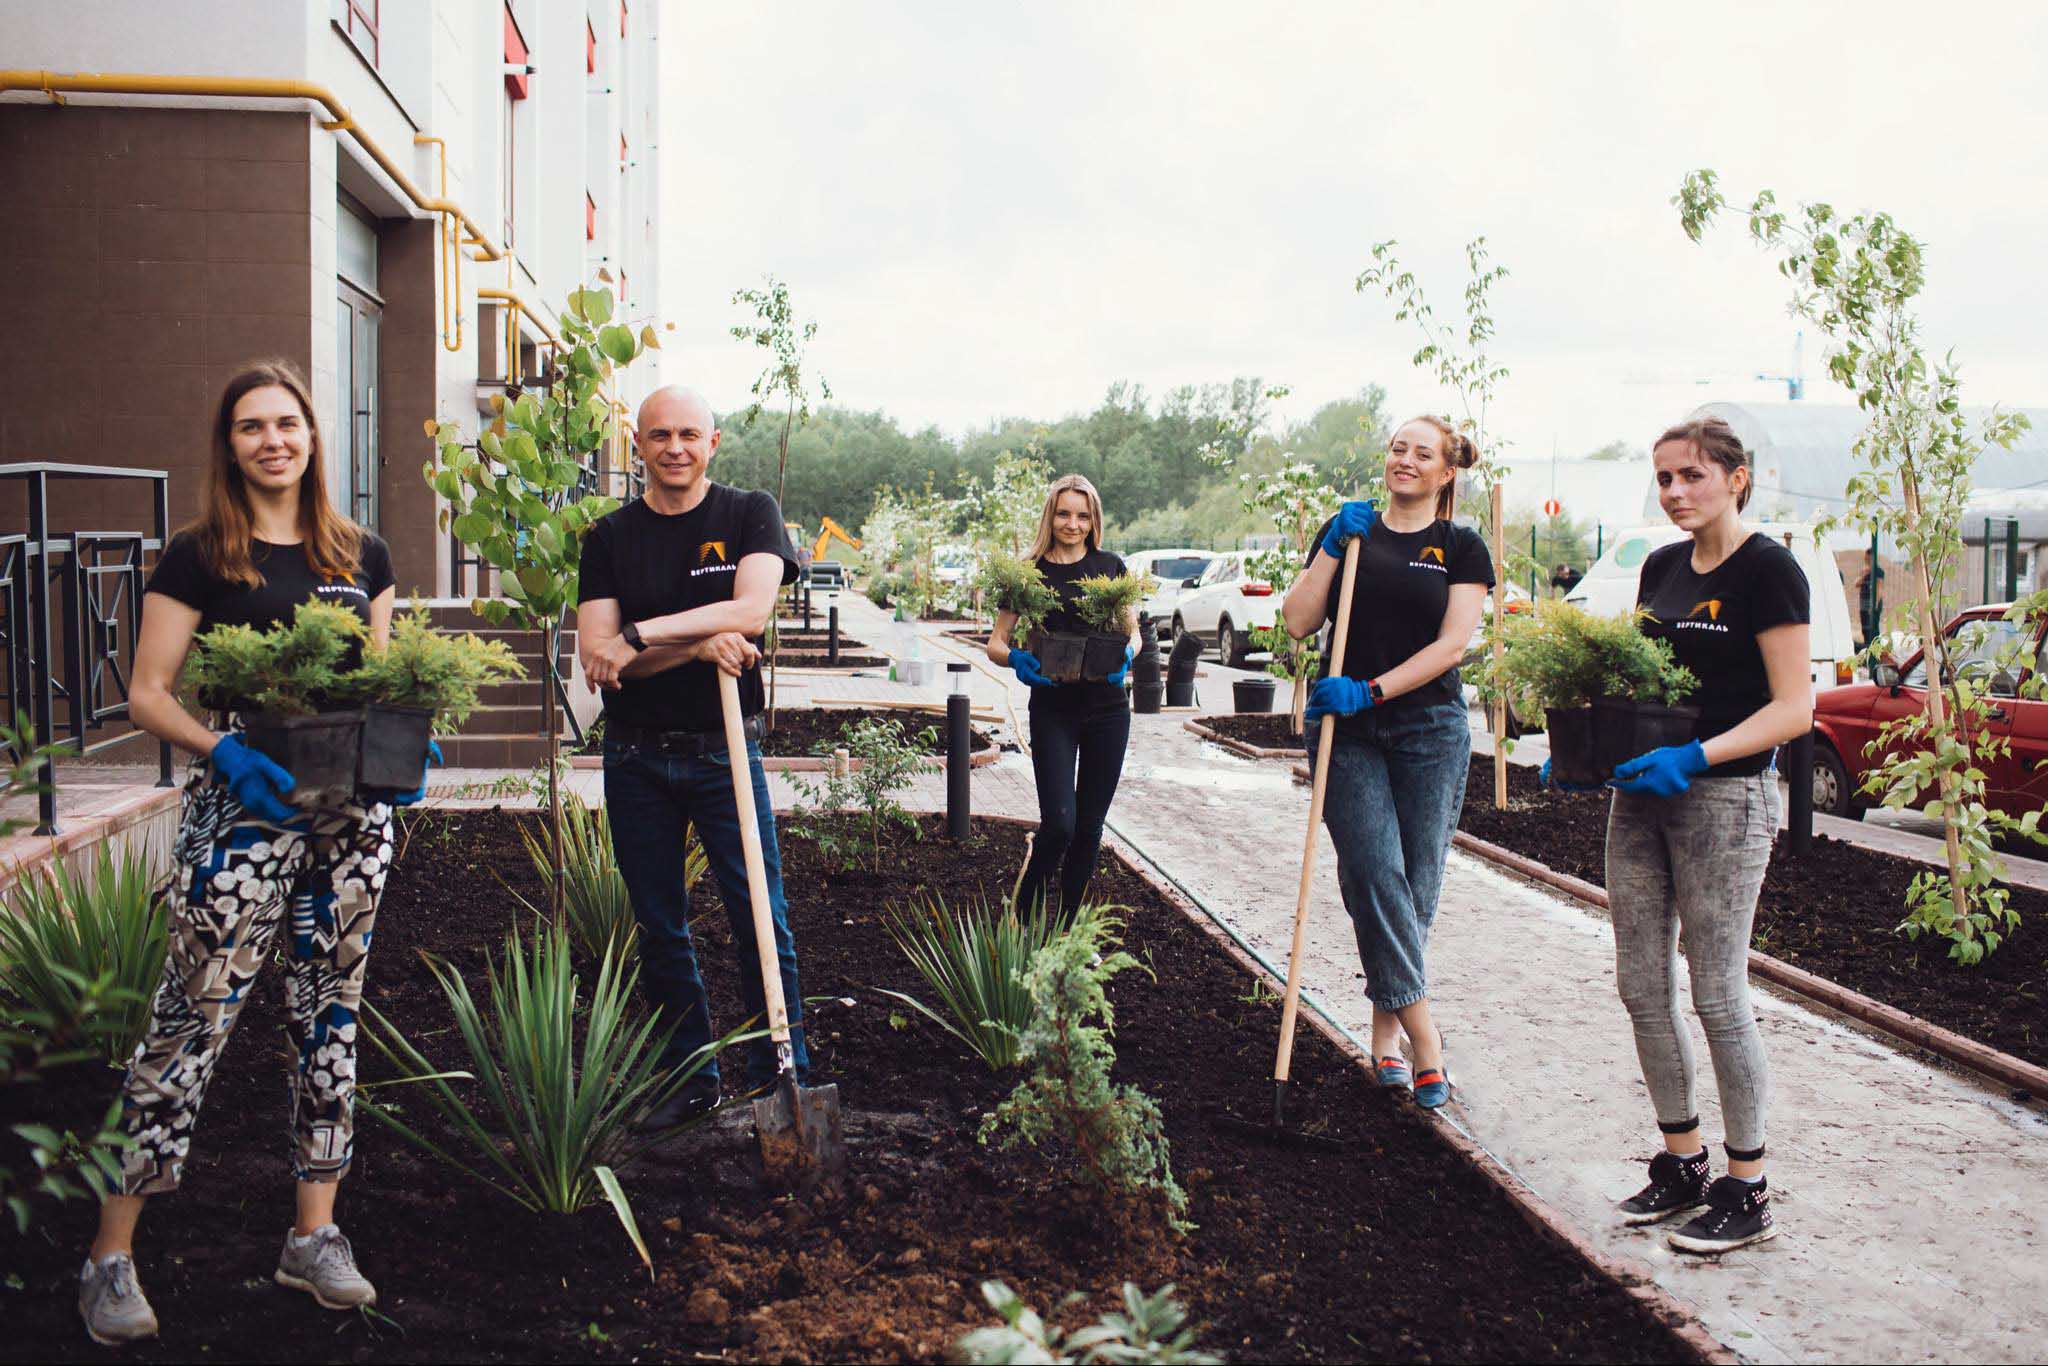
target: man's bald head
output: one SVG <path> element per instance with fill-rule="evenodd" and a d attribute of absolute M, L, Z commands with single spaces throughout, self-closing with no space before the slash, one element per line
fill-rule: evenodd
<path fill-rule="evenodd" d="M 716 430 L 716 419 L 707 401 L 695 389 L 682 385 L 668 385 L 655 390 L 643 400 L 636 417 L 636 430 L 644 432 L 656 427 L 672 430 L 691 428 L 708 433 Z"/>

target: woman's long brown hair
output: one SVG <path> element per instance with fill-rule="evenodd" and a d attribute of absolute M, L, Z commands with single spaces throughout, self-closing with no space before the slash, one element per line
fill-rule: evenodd
<path fill-rule="evenodd" d="M 1452 477 L 1439 491 L 1434 515 L 1441 521 L 1455 518 L 1458 499 L 1457 471 L 1474 467 L 1478 457 L 1477 448 L 1469 436 L 1457 428 L 1449 419 L 1431 414 L 1422 414 L 1403 423 L 1402 427 L 1416 423 L 1428 424 L 1439 433 L 1442 439 L 1442 455 L 1452 469 Z"/>
<path fill-rule="evenodd" d="M 195 536 L 203 564 L 218 579 L 249 588 L 259 587 L 265 581 L 252 560 L 253 518 L 246 486 L 230 440 L 235 409 L 241 398 L 257 388 L 278 387 L 290 392 L 298 404 L 309 434 L 308 461 L 299 486 L 298 526 L 310 566 L 324 577 L 350 577 L 359 569 L 362 529 L 335 509 L 328 497 L 324 468 L 324 446 L 307 383 L 294 365 L 281 359 L 253 363 L 229 380 L 221 396 L 214 425 L 212 457 L 206 468 L 201 515 L 185 529 Z"/>

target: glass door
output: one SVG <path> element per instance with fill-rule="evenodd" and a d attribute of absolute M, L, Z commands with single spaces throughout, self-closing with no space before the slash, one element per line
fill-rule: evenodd
<path fill-rule="evenodd" d="M 378 490 L 380 467 L 377 412 L 380 325 L 383 302 L 378 294 L 379 250 L 374 218 L 346 195 L 340 196 L 337 215 L 337 266 L 336 429 L 333 435 L 331 489 L 337 508 L 367 529 L 378 529 Z"/>

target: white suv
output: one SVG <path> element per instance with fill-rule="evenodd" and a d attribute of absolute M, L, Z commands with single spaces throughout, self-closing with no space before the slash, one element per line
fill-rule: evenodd
<path fill-rule="evenodd" d="M 1173 621 L 1174 635 L 1188 631 L 1206 646 L 1214 645 L 1222 664 L 1241 668 L 1252 650 L 1249 631 L 1275 625 L 1282 596 L 1270 582 L 1245 577 L 1246 551 L 1218 553 L 1196 587 L 1184 591 L 1175 606 Z"/>

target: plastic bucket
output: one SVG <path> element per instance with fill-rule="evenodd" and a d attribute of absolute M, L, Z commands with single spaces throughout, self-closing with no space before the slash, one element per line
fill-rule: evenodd
<path fill-rule="evenodd" d="M 1234 710 L 1239 713 L 1268 713 L 1272 711 L 1277 689 L 1277 682 L 1270 678 L 1237 679 L 1232 683 Z"/>

